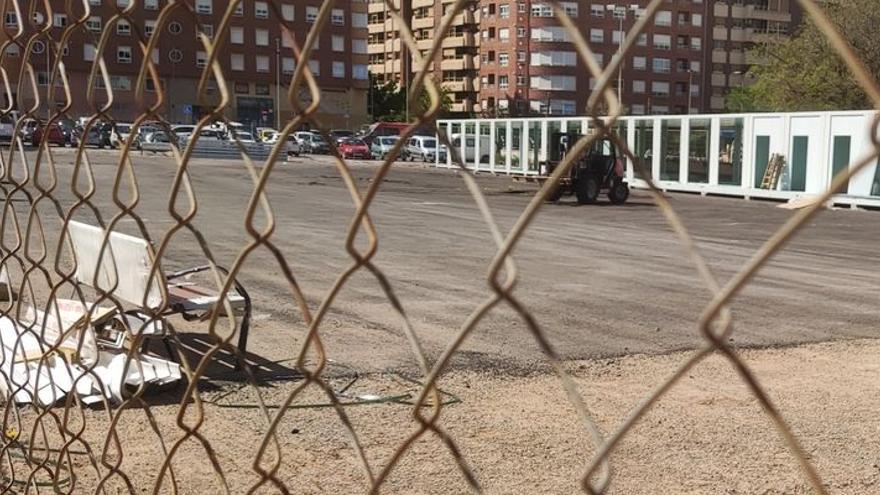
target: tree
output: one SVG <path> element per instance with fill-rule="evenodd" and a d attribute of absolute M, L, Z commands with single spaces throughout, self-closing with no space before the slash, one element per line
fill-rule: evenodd
<path fill-rule="evenodd" d="M 749 55 L 765 62 L 752 67 L 746 76 L 754 79 L 754 84 L 731 91 L 725 104 L 730 111 L 788 111 L 858 109 L 872 108 L 872 104 L 841 57 L 833 48 L 826 37 L 809 18 L 805 18 L 804 23 L 791 39 L 781 42 L 770 42 L 757 46 Z M 876 34 L 876 28 L 880 23 L 880 11 L 876 0 L 849 0 L 842 2 L 826 3 L 826 10 L 839 31 L 853 47 L 855 52 L 875 79 L 880 78 L 880 38 Z"/>
<path fill-rule="evenodd" d="M 405 88 L 400 88 L 394 80 L 381 85 L 373 84 L 370 93 L 370 100 L 369 104 L 374 121 L 407 121 L 407 92 Z M 410 120 L 416 116 L 423 114 L 430 106 L 430 98 L 428 92 L 423 89 L 413 107 L 409 109 Z M 449 112 L 452 102 L 450 91 L 441 85 L 439 86 L 440 106 L 436 119 Z"/>

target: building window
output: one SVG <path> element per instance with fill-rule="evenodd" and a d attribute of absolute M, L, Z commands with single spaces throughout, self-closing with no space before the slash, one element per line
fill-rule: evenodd
<path fill-rule="evenodd" d="M 498 77 L 498 87 L 501 89 L 507 89 L 509 86 L 509 76 L 505 75 L 502 75 Z"/>
<path fill-rule="evenodd" d="M 658 11 L 655 16 L 655 25 L 660 26 L 671 26 L 672 22 L 672 11 Z"/>
<path fill-rule="evenodd" d="M 594 28 L 590 30 L 590 43 L 604 43 L 604 29 L 599 29 Z"/>
<path fill-rule="evenodd" d="M 250 92 L 250 87 L 249 83 L 236 82 L 234 85 L 234 92 L 237 94 L 249 94 Z"/>
<path fill-rule="evenodd" d="M 145 20 L 144 27 L 144 34 L 148 37 L 152 35 L 155 30 L 156 22 L 155 20 Z"/>
<path fill-rule="evenodd" d="M 97 16 L 91 16 L 86 22 L 86 28 L 94 33 L 100 33 L 102 30 L 102 21 L 101 17 Z"/>
<path fill-rule="evenodd" d="M 521 27 L 517 27 L 517 37 L 520 38 L 525 38 L 526 36 L 526 29 L 527 28 L 519 26 Z"/>
<path fill-rule="evenodd" d="M 672 46 L 671 39 L 671 35 L 654 34 L 653 39 L 653 44 L 656 49 L 665 50 L 670 50 Z"/>
<path fill-rule="evenodd" d="M 314 23 L 316 21 L 318 14 L 318 8 L 313 6 L 306 6 L 306 22 L 310 24 Z"/>
<path fill-rule="evenodd" d="M 356 28 L 368 28 L 368 18 L 367 14 L 361 13 L 352 13 L 352 26 Z"/>
<path fill-rule="evenodd" d="M 255 2 L 254 5 L 255 10 L 254 12 L 255 18 L 260 19 L 268 19 L 269 13 L 268 6 L 266 2 Z"/>
<path fill-rule="evenodd" d="M 499 17 L 503 19 L 505 19 L 509 18 L 510 8 L 509 9 L 509 4 L 502 4 L 500 5 L 499 6 Z"/>
<path fill-rule="evenodd" d="M 244 57 L 242 54 L 231 54 L 231 70 L 236 71 L 245 71 Z"/>
<path fill-rule="evenodd" d="M 653 68 L 653 72 L 660 73 L 667 73 L 671 72 L 671 62 L 669 59 L 661 58 L 656 58 L 652 60 Z"/>
<path fill-rule="evenodd" d="M 147 10 L 158 10 L 158 0 L 144 0 L 144 9 Z"/>
<path fill-rule="evenodd" d="M 125 46 L 119 46 L 117 49 L 117 62 L 119 63 L 130 64 L 132 61 L 132 54 L 131 47 Z"/>
<path fill-rule="evenodd" d="M 201 27 L 201 31 L 204 35 L 210 39 L 213 39 L 214 35 L 214 26 L 211 24 L 202 24 Z"/>
<path fill-rule="evenodd" d="M 509 57 L 507 53 L 500 53 L 498 54 L 498 58 L 499 66 L 502 67 L 507 67 L 509 63 Z"/>
<path fill-rule="evenodd" d="M 244 14 L 244 2 L 241 2 L 236 5 L 233 15 L 237 17 L 242 17 Z"/>
<path fill-rule="evenodd" d="M 295 18 L 295 9 L 294 5 L 282 4 L 282 16 L 283 20 L 288 21 L 293 21 Z"/>
<path fill-rule="evenodd" d="M 503 28 L 498 30 L 498 36 L 499 40 L 505 41 L 509 39 L 509 29 L 507 28 Z"/>
<path fill-rule="evenodd" d="M 282 72 L 285 74 L 294 74 L 296 66 L 295 59 L 291 57 L 284 57 L 282 60 Z"/>
<path fill-rule="evenodd" d="M 341 52 L 345 51 L 345 37 L 337 35 L 333 35 L 331 38 L 331 46 L 333 51 L 337 52 Z"/>
<path fill-rule="evenodd" d="M 269 42 L 269 35 L 268 30 L 264 29 L 255 29 L 255 44 L 258 46 L 268 46 Z"/>
<path fill-rule="evenodd" d="M 368 54 L 368 44 L 366 39 L 352 39 L 352 53 L 357 54 Z"/>
<path fill-rule="evenodd" d="M 244 44 L 244 29 L 241 27 L 230 27 L 230 42 L 233 44 Z"/>
<path fill-rule="evenodd" d="M 168 24 L 168 31 L 172 34 L 176 35 L 182 32 L 182 26 L 179 22 L 175 21 L 172 22 Z"/>
<path fill-rule="evenodd" d="M 206 67 L 207 63 L 207 56 L 206 52 L 202 51 L 197 51 L 196 54 L 196 65 L 198 68 L 202 68 Z"/>
<path fill-rule="evenodd" d="M 345 69 L 345 62 L 334 61 L 332 64 L 332 77 L 337 78 L 344 78 L 346 70 Z"/>
<path fill-rule="evenodd" d="M 255 92 L 254 90 L 255 95 L 262 96 L 268 96 L 271 94 L 270 90 L 270 86 L 267 84 L 263 84 L 257 83 L 259 84 L 255 84 Z"/>
<path fill-rule="evenodd" d="M 212 14 L 213 8 L 212 4 L 212 0 L 196 0 L 196 12 L 199 14 Z"/>
<path fill-rule="evenodd" d="M 182 62 L 183 60 L 183 54 L 181 50 L 175 48 L 169 51 L 169 59 L 172 63 L 176 64 Z"/>
<path fill-rule="evenodd" d="M 335 26 L 345 26 L 345 20 L 344 11 L 341 9 L 332 9 L 331 14 L 331 23 Z"/>
<path fill-rule="evenodd" d="M 34 54 L 41 54 L 45 52 L 45 44 L 41 41 L 35 41 L 33 45 L 32 50 Z"/>
<path fill-rule="evenodd" d="M 308 62 L 308 66 L 310 71 L 316 77 L 320 75 L 320 64 L 318 60 L 311 60 Z"/>
<path fill-rule="evenodd" d="M 360 64 L 354 64 L 352 67 L 352 75 L 353 79 L 358 80 L 368 80 L 368 70 L 366 65 Z"/>
<path fill-rule="evenodd" d="M 53 26 L 57 27 L 62 28 L 67 26 L 67 14 L 62 14 L 54 13 L 53 16 Z"/>
<path fill-rule="evenodd" d="M 669 95 L 670 87 L 669 82 L 655 81 L 652 84 L 652 94 L 655 96 L 665 96 Z"/>
<path fill-rule="evenodd" d="M 605 4 L 591 4 L 591 16 L 598 18 L 603 18 L 606 8 Z"/>
<path fill-rule="evenodd" d="M 94 61 L 96 58 L 96 45 L 87 43 L 83 45 L 83 59 L 86 61 Z"/>
<path fill-rule="evenodd" d="M 129 36 L 131 32 L 131 27 L 127 20 L 120 19 L 117 23 L 116 27 L 116 31 L 117 35 L 125 36 Z"/>
<path fill-rule="evenodd" d="M 258 56 L 255 58 L 256 66 L 256 71 L 259 73 L 269 73 L 269 56 Z"/>
<path fill-rule="evenodd" d="M 645 81 L 641 80 L 635 80 L 632 84 L 632 89 L 633 93 L 644 93 L 646 89 L 646 85 Z"/>
<path fill-rule="evenodd" d="M 643 56 L 635 56 L 632 60 L 632 65 L 634 70 L 644 71 L 647 67 L 647 58 Z"/>

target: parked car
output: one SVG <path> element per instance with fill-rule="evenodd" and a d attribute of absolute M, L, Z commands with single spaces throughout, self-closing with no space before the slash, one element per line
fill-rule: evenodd
<path fill-rule="evenodd" d="M 0 142 L 12 142 L 14 135 L 15 124 L 18 118 L 17 112 L 10 112 L 0 118 Z"/>
<path fill-rule="evenodd" d="M 171 131 L 180 139 L 185 139 L 195 131 L 196 125 L 176 125 L 171 127 Z"/>
<path fill-rule="evenodd" d="M 35 131 L 41 124 L 38 120 L 34 119 L 27 119 L 22 125 L 20 130 L 21 138 L 24 143 L 33 143 L 33 135 Z"/>
<path fill-rule="evenodd" d="M 384 137 L 378 137 L 373 140 L 370 148 L 372 157 L 375 159 L 385 159 L 397 142 L 398 142 L 399 138 L 395 136 L 386 136 Z"/>
<path fill-rule="evenodd" d="M 311 131 L 298 131 L 293 133 L 299 144 L 303 153 L 311 153 Z"/>
<path fill-rule="evenodd" d="M 252 144 L 257 142 L 253 135 L 249 132 L 237 130 L 236 129 L 233 133 L 235 139 L 244 144 Z"/>
<path fill-rule="evenodd" d="M 133 125 L 129 123 L 117 123 L 113 126 L 113 130 L 111 134 L 111 146 L 115 148 L 119 147 L 124 145 L 130 136 Z"/>
<path fill-rule="evenodd" d="M 444 163 L 447 158 L 447 151 L 445 146 L 440 145 L 438 149 L 438 141 L 435 137 L 421 136 L 415 136 L 410 138 L 402 154 L 403 160 L 414 160 L 418 159 L 424 162 L 434 162 L 439 152 L 439 160 Z"/>
<path fill-rule="evenodd" d="M 256 138 L 261 142 L 267 142 L 273 135 L 277 134 L 277 130 L 276 132 L 275 129 L 268 127 L 258 127 L 256 130 Z"/>
<path fill-rule="evenodd" d="M 31 137 L 31 143 L 35 146 L 39 146 L 45 139 L 49 145 L 65 146 L 67 142 L 63 131 L 61 127 L 58 123 L 54 123 L 48 127 L 48 133 L 46 130 L 46 126 L 38 126 L 35 128 Z"/>
<path fill-rule="evenodd" d="M 86 131 L 80 127 L 75 134 L 73 144 L 77 146 L 82 142 L 84 142 L 84 146 L 94 146 L 100 148 L 111 147 L 111 141 L 112 125 L 108 123 L 97 123 L 89 128 L 88 132 L 84 137 L 83 134 Z"/>
<path fill-rule="evenodd" d="M 340 144 L 338 149 L 342 157 L 346 159 L 352 158 L 357 159 L 367 159 L 371 158 L 371 153 L 370 149 L 363 140 L 355 138 L 345 138 Z"/>
<path fill-rule="evenodd" d="M 287 141 L 287 150 L 288 159 L 292 154 L 292 156 L 299 157 L 301 153 L 301 148 L 298 139 L 293 135 L 289 135 Z M 278 136 L 276 132 L 276 141 Z"/>
<path fill-rule="evenodd" d="M 310 132 L 301 132 L 296 132 L 296 136 L 299 141 L 301 146 L 310 153 L 323 154 L 329 153 L 329 147 L 326 141 L 318 134 Z"/>
<path fill-rule="evenodd" d="M 355 133 L 349 130 L 336 129 L 330 131 L 330 136 L 336 140 L 337 144 L 341 143 L 345 139 L 354 137 Z"/>

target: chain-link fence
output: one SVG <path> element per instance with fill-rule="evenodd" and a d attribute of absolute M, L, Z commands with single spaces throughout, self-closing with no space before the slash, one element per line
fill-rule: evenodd
<path fill-rule="evenodd" d="M 555 187 L 594 140 L 610 135 L 624 151 L 627 146 L 611 131 L 622 108 L 613 87 L 621 56 L 600 67 L 581 31 L 558 2 L 548 0 L 576 50 L 580 64 L 598 82 L 584 111 L 598 131 L 572 145 L 566 156 L 508 232 L 497 224 L 476 178 L 462 166 L 461 176 L 497 249 L 487 279 L 492 293 L 468 316 L 440 358 L 430 362 L 388 278 L 374 261 L 380 240 L 370 212 L 406 140 L 402 138 L 374 171 L 368 186 L 362 190 L 318 115 L 324 93 L 310 65 L 319 33 L 333 25 L 334 2 L 315 3 L 308 35 L 298 34 L 279 0 L 265 2 L 270 17 L 288 41 L 278 55 L 296 59 L 295 70 L 285 76 L 283 97 L 293 118 L 281 119 L 278 138 L 265 158 L 250 158 L 248 144 L 238 139 L 234 149 L 246 174 L 239 187 L 250 190 L 245 223 L 236 227 L 244 237 L 231 267 L 219 267 L 209 246 L 212 232 L 198 222 L 199 205 L 188 167 L 201 141 L 211 139 L 210 131 L 235 127 L 227 116 L 233 91 L 223 48 L 239 10 L 262 2 L 212 2 L 223 16 L 209 31 L 199 27 L 198 2 L 133 0 L 113 3 L 114 14 L 96 25 L 91 12 L 96 1 L 2 0 L 6 36 L 0 49 L 5 107 L 0 116 L 10 142 L 2 148 L 3 213 L 0 240 L 5 293 L 0 332 L 4 397 L 0 478 L 5 493 L 175 492 L 182 470 L 205 471 L 218 491 L 240 491 L 224 479 L 231 463 L 249 471 L 257 478 L 248 491 L 298 492 L 277 474 L 288 453 L 277 440 L 278 428 L 302 393 L 320 390 L 348 437 L 354 462 L 359 462 L 371 493 L 378 493 L 403 456 L 420 440 L 430 435 L 443 443 L 472 489 L 480 491 L 480 482 L 440 415 L 448 401 L 437 381 L 470 334 L 493 308 L 504 305 L 518 313 L 552 366 L 595 449 L 582 475 L 583 491 L 600 494 L 612 485 L 610 455 L 640 419 L 696 365 L 715 352 L 727 358 L 778 429 L 815 491 L 825 493 L 825 485 L 793 432 L 729 340 L 735 329 L 728 305 L 768 262 L 815 215 L 832 192 L 877 158 L 880 151 L 843 169 L 823 197 L 790 218 L 727 283 L 717 280 L 667 198 L 648 180 L 652 196 L 684 247 L 712 299 L 697 323 L 705 343 L 611 431 L 601 432 L 550 339 L 513 291 L 519 277 L 512 253 Z M 358 271 L 374 276 L 403 322 L 408 343 L 423 375 L 411 413 L 419 428 L 393 447 L 394 455 L 380 462 L 368 455 L 334 381 L 322 341 L 328 312 L 342 289 Z M 258 407 L 265 423 L 255 457 L 238 458 L 217 450 L 202 432 L 208 417 L 199 378 L 223 356 L 234 356 L 260 406 L 263 392 L 243 358 L 251 316 L 250 294 L 237 283 L 254 251 L 269 251 L 298 311 L 295 320 L 309 329 L 296 354 L 297 383 L 276 408 Z M 305 126 L 321 132 L 351 197 L 351 221 L 345 248 L 350 261 L 317 307 L 308 303 L 297 282 L 296 272 L 272 239 L 276 220 L 266 193 L 274 172 L 287 155 L 290 135 Z M 165 36 L 183 27 L 198 31 L 200 77 L 195 91 L 206 99 L 188 140 L 177 140 L 170 129 L 169 102 L 176 96 L 153 54 Z M 440 90 L 426 69 L 436 57 L 456 15 L 473 6 L 471 1 L 450 1 L 427 54 L 390 1 L 387 11 L 400 27 L 400 41 L 408 47 L 417 68 L 409 90 L 414 102 L 425 91 L 433 104 L 401 135 L 405 138 L 434 119 L 440 106 Z M 139 184 L 133 161 L 137 148 L 150 144 L 168 150 L 173 160 L 169 190 L 147 190 Z M 880 105 L 880 89 L 816 3 L 804 0 L 799 3 L 824 32 L 874 102 Z M 152 390 L 184 383 L 171 435 L 162 433 L 151 412 Z M 154 430 L 163 462 L 137 464 L 145 446 L 131 443 L 120 420 L 131 408 L 141 411 L 138 428 Z M 184 236 L 197 240 L 202 267 L 172 273 L 162 270 L 174 246 Z M 68 60 L 68 41 L 84 35 L 91 39 L 86 84 L 75 85 Z M 180 318 L 198 323 L 208 343 L 195 361 L 185 352 L 174 326 Z M 133 95 L 137 111 L 126 136 L 113 129 L 121 84 Z M 626 36 L 619 53 L 629 53 L 664 2 L 653 0 Z M 110 139 L 120 139 L 113 167 L 94 168 L 94 145 L 111 144 Z M 146 196 L 167 198 L 160 230 L 141 208 Z M 108 60 L 139 62 L 138 75 L 123 83 L 109 68 Z M 174 461 L 183 449 L 200 449 L 203 466 L 181 466 Z M 71 109 L 85 102 L 90 111 L 77 130 Z M 101 190 L 95 175 L 112 176 L 112 190 Z M 442 128 L 437 131 L 458 164 L 461 160 Z M 123 34 L 131 39 L 125 51 L 110 41 Z M 71 144 L 76 150 L 65 156 L 53 144 Z M 157 137 L 148 143 L 139 128 L 150 128 Z M 141 15 L 145 8 L 156 13 L 148 23 Z M 322 462 L 317 450 L 311 462 Z"/>

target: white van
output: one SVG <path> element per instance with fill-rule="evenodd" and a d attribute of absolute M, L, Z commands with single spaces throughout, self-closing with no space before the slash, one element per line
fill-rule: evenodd
<path fill-rule="evenodd" d="M 465 141 L 464 153 L 462 155 L 461 140 L 461 134 L 453 134 L 450 141 L 452 148 L 460 154 L 463 161 L 471 163 L 476 159 L 476 151 L 477 136 L 470 135 L 466 136 Z M 490 136 L 482 134 L 479 138 L 479 145 L 480 163 L 489 163 L 490 151 Z M 453 154 L 452 149 L 449 154 Z"/>

